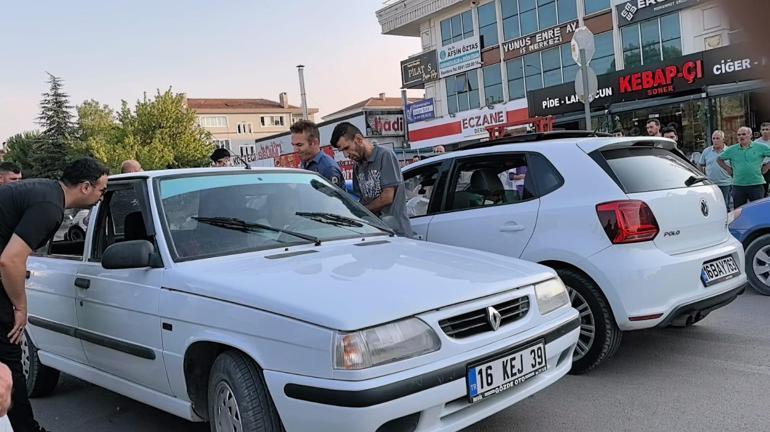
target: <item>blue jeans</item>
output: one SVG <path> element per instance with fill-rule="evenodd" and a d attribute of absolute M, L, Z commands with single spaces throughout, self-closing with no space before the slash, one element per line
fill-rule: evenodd
<path fill-rule="evenodd" d="M 718 186 L 723 195 L 726 206 L 728 212 L 732 210 L 733 209 L 732 196 L 732 190 L 733 186 L 732 185 L 728 185 L 724 186 L 720 185 Z"/>

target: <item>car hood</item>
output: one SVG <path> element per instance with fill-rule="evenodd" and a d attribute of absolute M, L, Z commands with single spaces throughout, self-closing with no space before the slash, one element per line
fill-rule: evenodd
<path fill-rule="evenodd" d="M 547 267 L 517 259 L 488 253 L 400 238 L 328 242 L 319 247 L 292 248 L 291 252 L 304 254 L 287 254 L 282 250 L 243 254 L 179 263 L 167 274 L 163 285 L 171 289 L 252 307 L 338 330 L 356 330 L 392 321 L 401 318 L 529 285 L 555 276 L 554 272 Z"/>

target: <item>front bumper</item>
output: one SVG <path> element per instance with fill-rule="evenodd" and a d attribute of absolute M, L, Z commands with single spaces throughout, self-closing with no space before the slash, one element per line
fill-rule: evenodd
<path fill-rule="evenodd" d="M 345 381 L 314 378 L 264 370 L 266 382 L 285 427 L 288 431 L 382 431 L 395 430 L 418 431 L 452 431 L 461 429 L 501 410 L 549 386 L 567 373 L 571 367 L 571 359 L 579 331 L 579 319 L 574 310 L 550 329 L 537 328 L 478 349 L 419 368 L 365 381 Z M 467 402 L 466 366 L 477 359 L 500 353 L 537 339 L 545 339 L 548 370 L 516 387 L 473 404 Z"/>

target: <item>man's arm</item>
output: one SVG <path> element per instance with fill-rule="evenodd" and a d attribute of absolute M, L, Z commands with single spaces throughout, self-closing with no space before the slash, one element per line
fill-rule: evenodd
<path fill-rule="evenodd" d="M 0 256 L 0 274 L 3 286 L 14 307 L 14 327 L 7 336 L 13 344 L 20 342 L 25 327 L 27 322 L 27 299 L 25 290 L 26 270 L 26 266 L 27 260 L 32 251 L 25 241 L 21 239 L 18 235 L 14 234 Z"/>
<path fill-rule="evenodd" d="M 722 169 L 723 169 L 731 176 L 733 175 L 733 171 L 731 167 L 727 164 L 725 162 L 723 159 L 719 158 L 718 160 L 717 158 L 717 162 Z"/>
<path fill-rule="evenodd" d="M 383 189 L 383 190 L 379 197 L 378 197 L 366 205 L 366 208 L 373 212 L 373 213 L 378 214 L 386 207 L 392 204 L 395 198 L 396 187 L 387 187 Z"/>

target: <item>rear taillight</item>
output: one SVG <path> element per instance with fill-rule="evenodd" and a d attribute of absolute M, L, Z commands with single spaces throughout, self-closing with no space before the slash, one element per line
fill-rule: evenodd
<path fill-rule="evenodd" d="M 653 240 L 659 232 L 659 227 L 654 215 L 648 205 L 642 201 L 634 200 L 627 200 L 623 201 L 617 201 L 600 204 L 596 206 L 598 217 L 608 237 L 613 244 L 619 244 L 641 242 Z"/>

